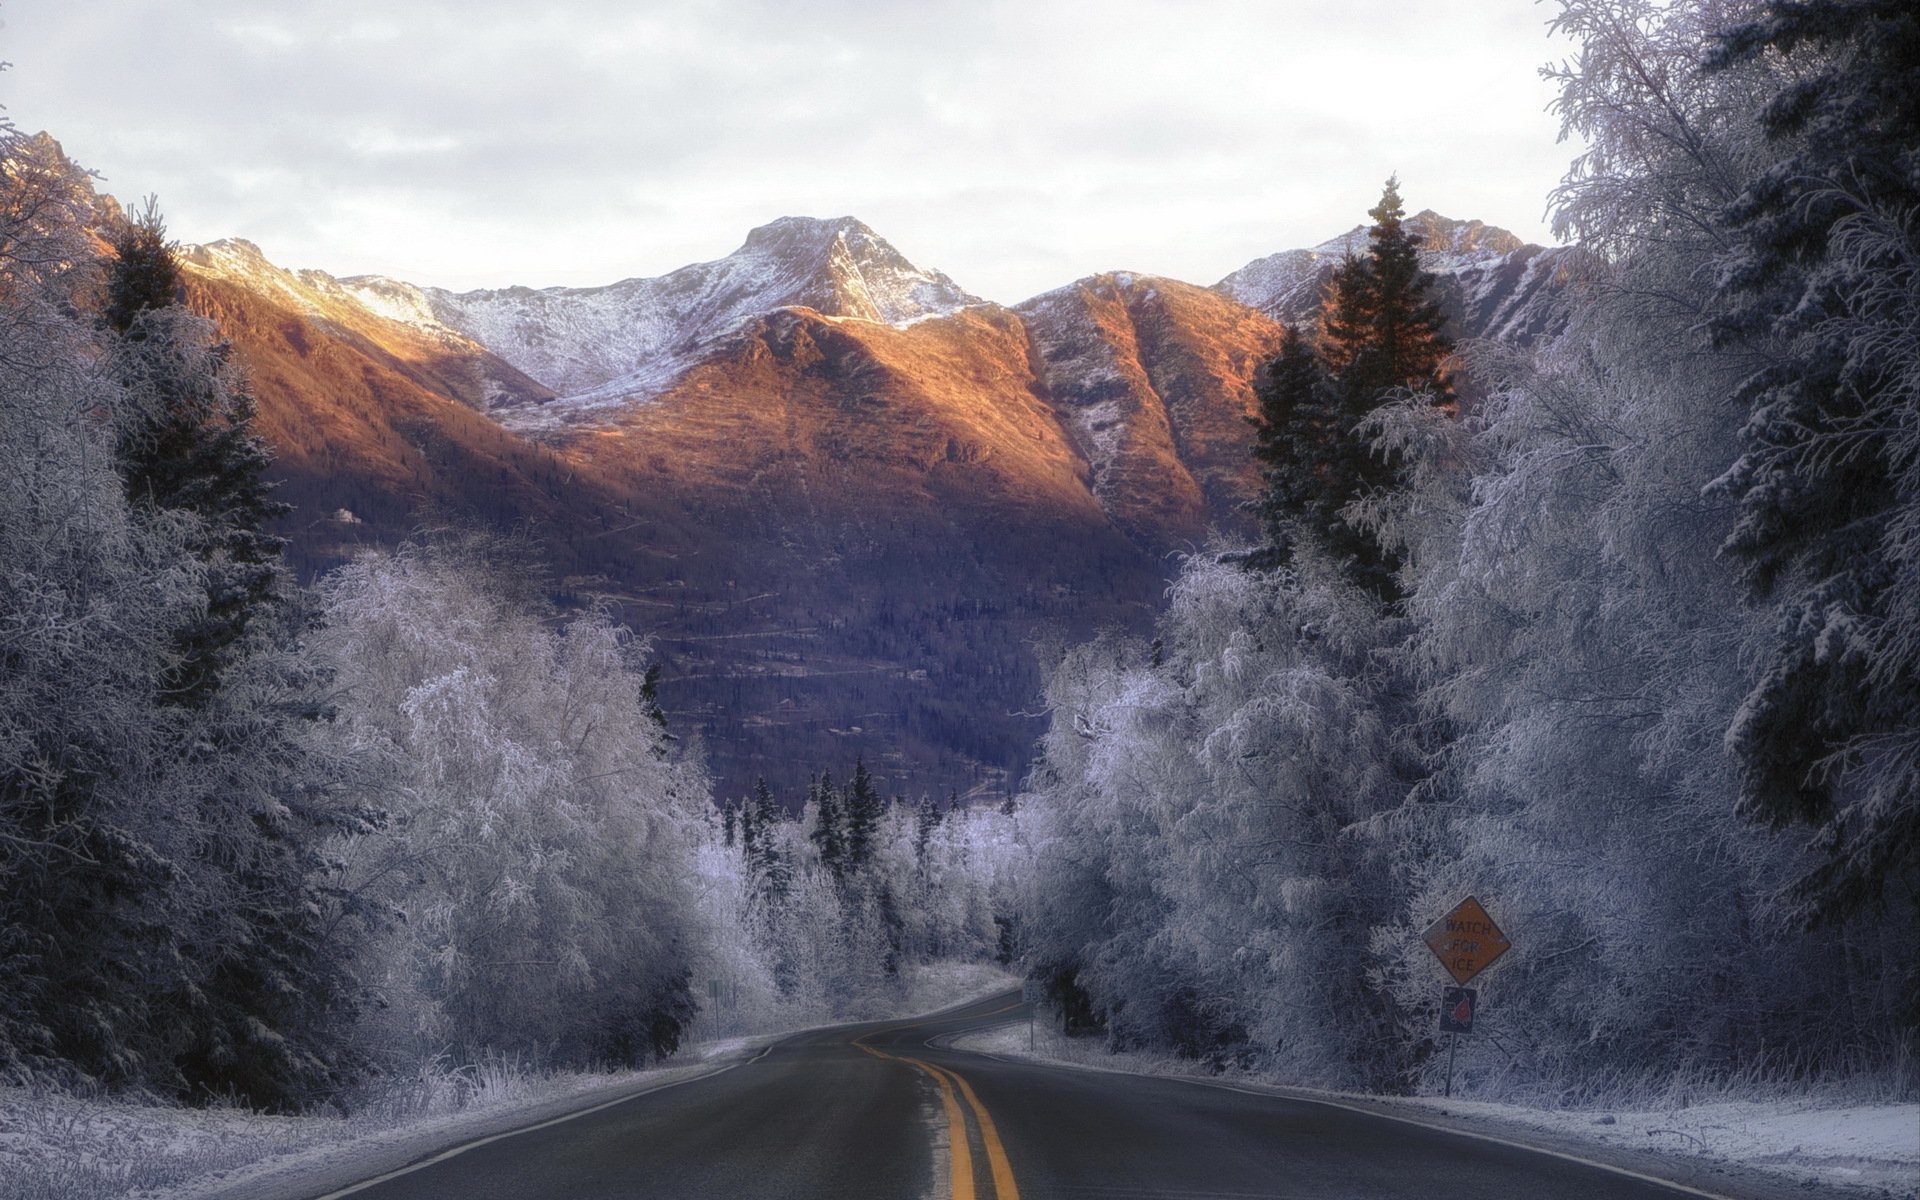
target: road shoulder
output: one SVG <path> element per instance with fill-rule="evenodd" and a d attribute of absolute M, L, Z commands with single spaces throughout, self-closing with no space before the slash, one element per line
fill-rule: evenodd
<path fill-rule="evenodd" d="M 1916 1200 L 1920 1192 L 1920 1105 L 1887 1105 L 1858 1110 L 1807 1105 L 1707 1105 L 1672 1113 L 1565 1112 L 1433 1097 L 1381 1097 L 1298 1088 L 1241 1077 L 1210 1076 L 1169 1061 L 1126 1055 L 1099 1055 L 1099 1060 L 1069 1059 L 1028 1047 L 1029 1028 L 1025 1022 L 937 1039 L 944 1046 L 1012 1062 L 1171 1079 L 1195 1085 L 1311 1102 L 1529 1149 L 1675 1185 L 1710 1196 L 1744 1200 L 1801 1200 L 1812 1195 L 1854 1200 Z M 1797 1111 L 1811 1134 L 1795 1143 L 1769 1142 L 1755 1155 L 1752 1136 L 1735 1136 L 1732 1120 L 1792 1122 Z M 1832 1154 L 1836 1118 L 1875 1123 L 1869 1142 Z M 1912 1140 L 1911 1148 L 1902 1145 L 1897 1131 L 1904 1126 Z"/>

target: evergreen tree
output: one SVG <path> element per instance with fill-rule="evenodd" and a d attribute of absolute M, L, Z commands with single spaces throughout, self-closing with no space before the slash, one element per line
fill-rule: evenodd
<path fill-rule="evenodd" d="M 723 845 L 730 850 L 735 844 L 736 820 L 740 813 L 740 808 L 733 800 L 726 800 L 722 806 Z M 743 849 L 750 854 L 751 848 L 751 819 L 749 814 Z"/>
<path fill-rule="evenodd" d="M 743 824 L 748 833 L 746 844 L 749 868 L 759 885 L 759 894 L 770 903 L 786 896 L 791 879 L 791 868 L 779 846 L 776 831 L 784 817 L 765 779 L 761 777 L 756 780 L 754 795 L 744 808 Z"/>
<path fill-rule="evenodd" d="M 1287 561 L 1298 525 L 1324 533 L 1337 523 L 1337 507 L 1327 510 L 1333 498 L 1325 483 L 1330 473 L 1329 451 L 1334 445 L 1335 395 L 1318 356 L 1296 326 L 1285 326 L 1280 351 L 1256 382 L 1258 414 L 1248 419 L 1255 429 L 1253 454 L 1263 465 L 1264 490 L 1251 506 L 1261 524 L 1265 547 L 1251 561 L 1255 567 L 1274 567 Z M 1164 653 L 1156 641 L 1155 655 Z"/>
<path fill-rule="evenodd" d="M 862 758 L 857 758 L 854 773 L 845 797 L 845 857 L 849 873 L 863 872 L 872 862 L 875 849 L 874 838 L 885 807 L 885 800 L 875 788 Z"/>
<path fill-rule="evenodd" d="M 1311 536 L 1340 564 L 1350 580 L 1384 601 L 1399 601 L 1399 555 L 1349 516 L 1352 504 L 1403 484 L 1398 452 L 1378 446 L 1364 426 L 1370 416 L 1399 390 L 1424 394 L 1436 406 L 1450 406 L 1454 399 L 1443 368 L 1453 347 L 1442 331 L 1443 317 L 1429 294 L 1434 278 L 1418 265 L 1418 238 L 1406 228 L 1397 179 L 1388 179 L 1380 201 L 1372 210 L 1368 253 L 1347 257 L 1333 275 L 1323 308 L 1317 352 L 1293 329 L 1286 330 L 1280 352 L 1259 381 L 1254 453 L 1265 465 L 1266 488 L 1255 505 L 1267 544 L 1247 561 L 1258 567 L 1285 562 L 1297 534 Z"/>
<path fill-rule="evenodd" d="M 316 700 L 328 683 L 297 647 L 311 626 L 281 595 L 283 541 L 264 527 L 287 511 L 264 478 L 271 454 L 252 430 L 254 401 L 208 323 L 179 304 L 181 275 L 156 204 L 151 201 L 115 239 L 101 322 L 110 341 L 108 363 L 128 399 L 116 427 L 116 465 L 129 507 L 142 519 L 178 529 L 204 591 L 172 633 L 167 663 L 159 673 L 160 701 L 181 715 L 164 759 L 197 828 L 191 861 L 172 864 L 194 882 L 200 907 L 177 952 L 191 964 L 152 1020 L 171 1045 L 168 1065 L 150 1064 L 149 1077 L 192 1095 L 240 1094 L 261 1105 L 302 1106 L 329 1092 L 352 1070 L 343 1038 L 359 997 L 344 956 L 328 939 L 366 915 L 336 902 L 318 846 L 333 833 L 365 829 L 372 814 L 341 807 L 313 752 L 309 724 L 327 714 Z"/>
<path fill-rule="evenodd" d="M 846 844 L 841 799 L 828 771 L 824 771 L 811 785 L 814 826 L 808 836 L 815 846 L 821 863 L 837 882 L 843 881 L 846 871 Z"/>
<path fill-rule="evenodd" d="M 196 519 L 192 549 L 206 567 L 207 596 L 204 612 L 177 632 L 177 663 L 168 671 L 164 686 L 176 703 L 192 709 L 203 706 L 219 686 L 222 673 L 230 666 L 251 620 L 278 602 L 283 539 L 266 532 L 266 524 L 291 510 L 273 498 L 265 474 L 272 456 L 253 430 L 254 400 L 229 363 L 230 347 L 205 340 L 203 323 L 175 302 L 180 290 L 179 269 L 156 206 L 152 201 L 117 238 L 107 286 L 107 324 L 119 335 L 114 364 L 135 400 L 117 432 L 117 458 L 129 500 L 154 513 L 184 512 Z"/>
<path fill-rule="evenodd" d="M 1451 404 L 1453 396 L 1443 368 L 1454 347 L 1443 332 L 1444 317 L 1429 294 L 1435 279 L 1418 264 L 1419 237 L 1406 228 L 1397 177 L 1387 180 L 1380 202 L 1367 214 L 1372 218 L 1367 255 L 1349 257 L 1336 275 L 1324 315 L 1320 347 L 1327 368 L 1337 380 L 1349 414 L 1363 415 L 1377 407 L 1383 394 L 1399 388 L 1428 395 L 1436 405 Z"/>
<path fill-rule="evenodd" d="M 667 756 L 666 744 L 678 740 L 676 736 L 667 732 L 668 726 L 667 717 L 659 699 L 659 688 L 662 672 L 662 665 L 656 661 L 648 666 L 643 677 L 640 693 L 643 710 L 663 734 L 660 748 L 656 756 L 663 759 Z"/>
<path fill-rule="evenodd" d="M 1920 208 L 1920 12 L 1907 0 L 1774 0 L 1756 19 L 1725 34 L 1711 64 L 1722 72 L 1767 58 L 1788 65 L 1760 118 L 1775 161 L 1751 180 L 1726 214 L 1722 283 L 1735 299 L 1716 329 L 1724 347 L 1758 350 L 1762 364 L 1738 390 L 1750 413 L 1742 456 L 1715 487 L 1739 505 L 1739 521 L 1725 548 L 1743 565 L 1752 594 L 1776 613 L 1764 670 L 1728 736 L 1743 765 L 1743 809 L 1778 826 L 1799 820 L 1818 828 L 1825 861 L 1798 884 L 1810 918 L 1842 917 L 1894 895 L 1920 892 L 1920 565 L 1920 334 L 1920 295 L 1912 286 L 1920 242 L 1912 217 Z"/>
<path fill-rule="evenodd" d="M 167 241 L 164 221 L 159 211 L 157 197 L 150 196 L 114 240 L 115 259 L 108 280 L 105 322 L 115 333 L 139 338 L 143 334 L 134 327 L 141 312 L 163 309 L 178 303 L 183 292 L 182 278 L 171 244 Z"/>
<path fill-rule="evenodd" d="M 914 847 L 916 867 L 922 876 L 927 873 L 928 853 L 932 838 L 942 821 L 944 814 L 930 795 L 924 795 L 915 810 Z M 950 797 L 949 808 L 955 802 Z"/>

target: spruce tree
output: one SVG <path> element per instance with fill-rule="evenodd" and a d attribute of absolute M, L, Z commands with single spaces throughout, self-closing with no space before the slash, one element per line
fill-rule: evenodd
<path fill-rule="evenodd" d="M 1443 332 L 1443 315 L 1429 294 L 1434 278 L 1418 265 L 1419 238 L 1406 228 L 1397 179 L 1389 178 L 1372 216 L 1367 254 L 1347 256 L 1331 277 L 1316 347 L 1309 347 L 1296 329 L 1286 330 L 1280 351 L 1256 386 L 1260 406 L 1253 452 L 1265 465 L 1266 488 L 1254 506 L 1262 524 L 1266 546 L 1247 560 L 1254 566 L 1273 566 L 1288 559 L 1295 536 L 1309 535 L 1338 562 L 1349 579 L 1385 602 L 1399 601 L 1398 556 L 1346 515 L 1349 506 L 1377 492 L 1402 486 L 1402 467 L 1395 454 L 1376 448 L 1363 425 L 1374 411 L 1403 391 L 1424 395 L 1435 405 L 1450 406 L 1454 399 L 1444 368 L 1453 347 Z"/>
<path fill-rule="evenodd" d="M 1738 505 L 1738 522 L 1724 549 L 1743 566 L 1753 597 L 1776 614 L 1761 673 L 1728 737 L 1743 766 L 1742 809 L 1750 816 L 1782 826 L 1799 821 L 1817 828 L 1824 861 L 1797 885 L 1808 918 L 1841 918 L 1893 896 L 1920 897 L 1920 478 L 1912 431 L 1920 426 L 1913 265 L 1920 253 L 1912 214 L 1920 211 L 1920 13 L 1909 0 L 1777 0 L 1723 38 L 1709 65 L 1722 70 L 1759 58 L 1783 63 L 1782 84 L 1760 115 L 1776 161 L 1753 178 L 1725 215 L 1721 282 L 1733 300 L 1715 328 L 1722 347 L 1753 351 L 1761 365 L 1737 390 L 1750 413 L 1740 457 L 1715 487 Z"/>
<path fill-rule="evenodd" d="M 750 833 L 746 843 L 750 870 L 757 882 L 760 895 L 769 903 L 785 896 L 790 882 L 791 868 L 779 847 L 775 832 L 784 817 L 766 781 L 761 777 L 756 780 L 754 795 L 745 807 L 743 821 L 745 827 Z"/>
<path fill-rule="evenodd" d="M 814 827 L 808 835 L 816 848 L 822 865 L 838 883 L 844 879 L 846 872 L 846 846 L 841 799 L 832 782 L 830 771 L 824 770 L 811 786 L 814 814 Z"/>
<path fill-rule="evenodd" d="M 884 799 L 875 787 L 862 757 L 856 759 L 856 767 L 845 798 L 845 841 L 846 861 L 849 872 L 856 873 L 865 870 L 872 861 L 875 853 L 875 836 L 885 805 Z"/>
<path fill-rule="evenodd" d="M 1418 264 L 1419 237 L 1407 228 L 1397 178 L 1388 179 L 1380 201 L 1368 214 L 1372 219 L 1366 255 L 1349 257 L 1337 273 L 1323 317 L 1320 347 L 1326 366 L 1338 381 L 1348 413 L 1362 417 L 1378 405 L 1383 394 L 1399 388 L 1428 395 L 1436 405 L 1451 404 L 1453 395 L 1443 369 L 1454 347 L 1444 333 L 1444 316 L 1430 294 L 1435 278 Z"/>
<path fill-rule="evenodd" d="M 151 196 L 114 239 L 114 260 L 108 281 L 104 318 L 109 328 L 124 336 L 144 336 L 133 328 L 141 312 L 164 309 L 179 302 L 183 289 L 181 274 L 158 207 L 157 197 Z"/>
<path fill-rule="evenodd" d="M 278 602 L 283 541 L 265 528 L 291 508 L 271 498 L 272 485 L 264 479 L 272 455 L 252 430 L 255 400 L 229 364 L 230 346 L 205 342 L 202 323 L 178 304 L 180 272 L 156 205 L 151 201 L 115 239 L 107 287 L 106 325 L 117 333 L 116 366 L 135 402 L 118 429 L 116 448 L 120 472 L 130 502 L 155 513 L 184 512 L 196 519 L 191 547 L 206 567 L 207 597 L 204 613 L 177 633 L 177 662 L 164 681 L 168 695 L 182 707 L 201 708 L 218 687 L 253 619 Z"/>
<path fill-rule="evenodd" d="M 929 848 L 933 835 L 942 821 L 944 814 L 930 795 L 923 795 L 915 812 L 914 843 L 916 865 L 922 875 L 926 873 Z M 950 799 L 950 806 L 954 801 Z"/>
<path fill-rule="evenodd" d="M 1257 416 L 1249 418 L 1255 429 L 1253 454 L 1263 465 L 1264 490 L 1251 506 L 1261 525 L 1264 547 L 1251 564 L 1263 568 L 1281 565 L 1289 556 L 1298 526 L 1325 534 L 1338 517 L 1328 506 L 1334 499 L 1325 484 L 1330 472 L 1329 453 L 1334 444 L 1335 397 L 1325 371 L 1311 345 L 1294 325 L 1284 327 L 1280 352 L 1256 381 Z"/>
<path fill-rule="evenodd" d="M 668 731 L 668 720 L 659 698 L 659 686 L 662 674 L 662 665 L 656 662 L 649 665 L 644 674 L 640 691 L 642 709 L 662 732 L 664 742 L 671 742 L 678 739 Z M 664 746 L 659 756 L 665 758 Z"/>
<path fill-rule="evenodd" d="M 271 498 L 268 448 L 253 432 L 254 400 L 208 323 L 181 305 L 181 274 L 157 207 L 151 200 L 115 238 L 101 319 L 110 366 L 129 401 L 116 424 L 115 462 L 130 508 L 144 519 L 179 530 L 204 588 L 204 602 L 171 635 L 172 651 L 158 681 L 160 703 L 176 713 L 177 738 L 167 751 L 196 831 L 195 860 L 184 868 L 204 906 L 193 929 L 175 930 L 186 977 L 159 1010 L 172 1055 L 164 1082 L 188 1095 L 239 1094 L 258 1104 L 293 1108 L 312 1103 L 352 1072 L 344 1038 L 360 995 L 331 937 L 365 917 L 352 898 L 331 894 L 320 844 L 336 832 L 365 830 L 375 815 L 342 807 L 318 773 L 302 726 L 327 714 L 317 699 L 328 685 L 298 648 L 312 624 L 282 593 L 282 540 L 265 529 L 289 508 Z"/>

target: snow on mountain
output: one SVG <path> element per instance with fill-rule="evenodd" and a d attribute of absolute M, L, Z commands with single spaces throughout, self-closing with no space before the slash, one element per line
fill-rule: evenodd
<path fill-rule="evenodd" d="M 434 319 L 421 289 L 397 281 L 339 279 L 321 270 L 290 270 L 272 263 L 255 243 L 242 239 L 226 239 L 206 244 L 181 247 L 180 258 L 189 273 L 230 283 L 306 318 L 419 383 L 483 411 L 535 407 L 552 399 L 552 393 L 476 340 Z"/>
<path fill-rule="evenodd" d="M 1508 231 L 1477 221 L 1458 221 L 1427 210 L 1408 218 L 1407 226 L 1422 239 L 1421 264 L 1438 277 L 1440 297 L 1461 337 L 1505 337 L 1525 343 L 1551 328 L 1554 316 L 1539 301 L 1550 287 L 1563 283 L 1582 257 L 1577 250 L 1529 245 Z M 1367 252 L 1367 226 L 1359 226 L 1310 249 L 1289 250 L 1253 261 L 1215 284 L 1214 289 L 1241 303 L 1287 322 L 1311 321 L 1318 312 L 1326 280 L 1344 257 Z"/>
<path fill-rule="evenodd" d="M 751 231 L 741 248 L 721 260 L 694 264 L 657 278 L 635 278 L 600 287 L 535 289 L 519 287 L 458 293 L 375 277 L 342 280 L 368 305 L 398 320 L 444 327 L 479 341 L 562 397 L 556 404 L 501 412 L 507 425 L 537 427 L 576 422 L 591 411 L 657 395 L 706 351 L 754 319 L 785 307 L 806 307 L 834 317 L 900 325 L 981 302 L 940 272 L 920 269 L 859 220 L 785 217 Z"/>

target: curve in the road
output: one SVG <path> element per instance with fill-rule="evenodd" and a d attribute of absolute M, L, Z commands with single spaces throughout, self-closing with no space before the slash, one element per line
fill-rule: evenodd
<path fill-rule="evenodd" d="M 1011 992 L 926 1018 L 821 1029 L 781 1039 L 751 1062 L 468 1145 L 324 1198 L 333 1200 L 724 1200 L 939 1200 L 1132 1200 L 1663 1200 L 1728 1197 L 1601 1162 L 1322 1099 L 1281 1095 L 1221 1083 L 1080 1070 L 954 1050 L 943 1042 L 962 1031 L 1003 1023 L 1021 1007 Z"/>

